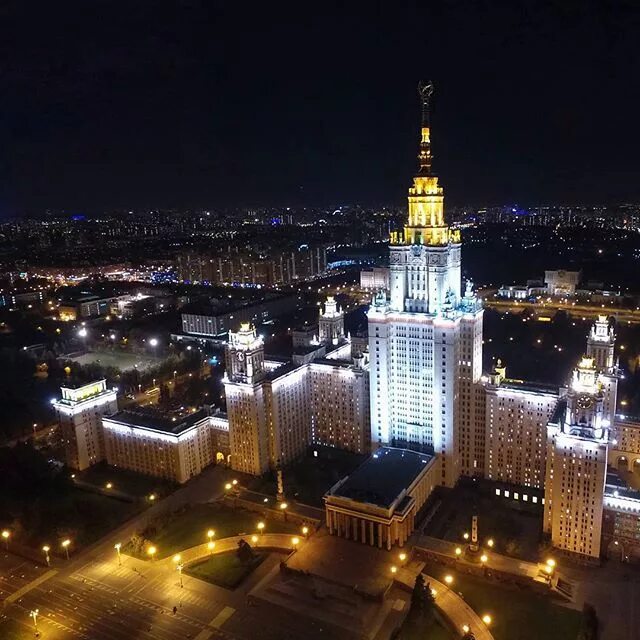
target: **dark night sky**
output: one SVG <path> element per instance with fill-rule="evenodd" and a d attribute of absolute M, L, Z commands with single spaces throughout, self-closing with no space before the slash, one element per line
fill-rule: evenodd
<path fill-rule="evenodd" d="M 547 1 L 406 2 L 293 2 L 137 1 L 3 2 L 0 22 L 0 216 L 52 207 L 77 211 L 116 207 L 141 207 L 402 202 L 415 165 L 418 119 L 416 84 L 421 77 L 434 79 L 437 93 L 433 121 L 436 164 L 450 204 L 640 201 L 640 11 L 638 2 Z"/>

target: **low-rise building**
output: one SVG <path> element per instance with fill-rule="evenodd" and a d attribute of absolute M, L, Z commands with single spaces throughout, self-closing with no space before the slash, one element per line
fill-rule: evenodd
<path fill-rule="evenodd" d="M 179 483 L 183 483 L 195 476 L 215 460 L 210 416 L 203 410 L 180 416 L 139 409 L 141 410 L 126 410 L 104 418 L 103 423 L 106 457 L 108 464 L 144 474 L 158 477 Z"/>
<path fill-rule="evenodd" d="M 418 513 L 435 487 L 440 483 L 439 457 L 397 448 L 381 447 L 352 473 L 335 484 L 324 497 L 326 522 L 330 534 L 390 550 L 393 545 L 403 546 L 413 531 Z"/>

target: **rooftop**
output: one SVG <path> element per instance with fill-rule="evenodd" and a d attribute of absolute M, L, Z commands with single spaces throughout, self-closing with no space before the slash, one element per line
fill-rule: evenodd
<path fill-rule="evenodd" d="M 342 483 L 330 491 L 330 495 L 348 498 L 356 501 L 369 503 L 388 509 L 403 491 L 410 486 L 435 456 L 404 449 L 384 447 L 377 450 Z"/>
<path fill-rule="evenodd" d="M 519 390 L 527 392 L 541 393 L 557 395 L 559 394 L 559 387 L 556 385 L 534 382 L 522 381 L 522 380 L 506 378 L 501 382 L 500 387 L 508 389 Z"/>
<path fill-rule="evenodd" d="M 133 427 L 140 427 L 172 435 L 179 435 L 192 427 L 208 415 L 202 409 L 195 412 L 180 416 L 163 413 L 157 410 L 141 410 L 124 410 L 108 417 L 109 420 Z"/>

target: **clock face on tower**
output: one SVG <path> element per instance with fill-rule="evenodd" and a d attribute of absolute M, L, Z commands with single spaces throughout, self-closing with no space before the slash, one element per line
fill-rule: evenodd
<path fill-rule="evenodd" d="M 584 410 L 589 409 L 594 405 L 594 400 L 592 396 L 588 394 L 580 394 L 577 399 L 577 405 L 579 408 Z"/>
<path fill-rule="evenodd" d="M 238 352 L 237 353 L 237 360 L 241 362 L 244 361 L 245 356 L 244 353 L 245 352 L 240 351 Z"/>

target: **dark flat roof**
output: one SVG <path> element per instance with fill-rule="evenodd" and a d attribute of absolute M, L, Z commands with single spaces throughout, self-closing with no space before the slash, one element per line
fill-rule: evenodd
<path fill-rule="evenodd" d="M 517 390 L 532 392 L 559 395 L 559 387 L 556 385 L 534 382 L 524 381 L 508 378 L 501 381 L 500 387 Z"/>
<path fill-rule="evenodd" d="M 398 497 L 403 490 L 407 489 L 424 469 L 434 456 L 403 449 L 384 447 L 377 450 L 340 485 L 333 491 L 332 495 L 348 498 L 353 500 L 377 505 L 388 509 Z"/>
<path fill-rule="evenodd" d="M 178 435 L 190 428 L 196 423 L 208 415 L 202 409 L 195 412 L 182 416 L 174 416 L 156 411 L 139 410 L 135 411 L 129 410 L 124 410 L 108 417 L 108 419 L 124 424 L 128 426 L 145 428 L 174 435 Z"/>

